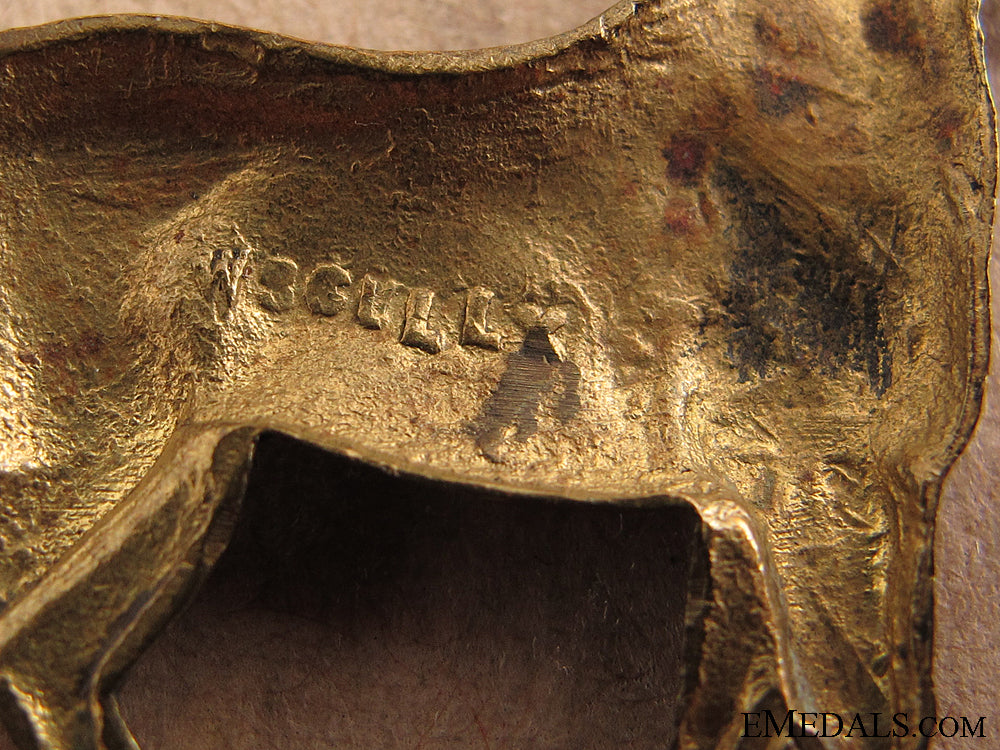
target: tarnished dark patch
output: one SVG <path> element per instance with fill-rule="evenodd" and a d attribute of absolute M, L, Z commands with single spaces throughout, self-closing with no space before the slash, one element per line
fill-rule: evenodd
<path fill-rule="evenodd" d="M 920 24 L 908 0 L 878 0 L 870 3 L 862 17 L 865 39 L 869 46 L 875 51 L 902 54 L 918 54 L 924 50 L 925 41 L 920 29 Z"/>
<path fill-rule="evenodd" d="M 776 203 L 765 199 L 756 188 L 733 168 L 721 167 L 715 176 L 716 184 L 733 217 L 737 241 L 736 254 L 728 270 L 730 284 L 720 300 L 733 330 L 728 338 L 728 357 L 742 381 L 769 375 L 776 367 L 792 366 L 800 369 L 834 373 L 844 368 L 865 374 L 873 391 L 880 397 L 892 383 L 891 358 L 881 319 L 881 302 L 884 292 L 884 272 L 855 256 L 829 232 L 821 232 L 807 244 L 786 224 Z"/>
<path fill-rule="evenodd" d="M 507 368 L 492 395 L 487 401 L 475 426 L 477 445 L 488 458 L 498 460 L 495 452 L 513 429 L 513 440 L 523 441 L 535 433 L 538 426 L 538 414 L 543 401 L 561 385 L 561 391 L 553 413 L 562 422 L 575 418 L 580 408 L 578 388 L 580 379 L 580 370 L 573 362 L 561 359 L 553 347 L 546 327 L 536 326 L 529 329 L 520 350 L 508 356 Z"/>
<path fill-rule="evenodd" d="M 758 108 L 765 114 L 774 117 L 783 117 L 805 107 L 816 94 L 815 87 L 793 76 L 788 76 L 766 68 L 758 68 L 753 75 L 755 96 Z"/>

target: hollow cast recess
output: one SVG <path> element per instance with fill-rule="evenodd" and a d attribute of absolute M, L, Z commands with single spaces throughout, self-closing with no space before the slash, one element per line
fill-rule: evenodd
<path fill-rule="evenodd" d="M 418 479 L 405 478 L 275 435 L 261 438 L 243 508 L 231 544 L 192 606 L 172 623 L 131 672 L 121 691 L 122 712 L 145 750 L 173 748 L 488 748 L 667 748 L 673 744 L 679 716 L 688 578 L 700 526 L 697 515 L 685 506 L 629 507 L 509 496 Z"/>

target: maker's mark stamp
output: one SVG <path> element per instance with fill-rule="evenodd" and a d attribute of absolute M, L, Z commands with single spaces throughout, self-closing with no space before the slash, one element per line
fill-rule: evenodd
<path fill-rule="evenodd" d="M 315 314 L 330 317 L 335 316 L 347 307 L 349 300 L 344 290 L 351 285 L 352 280 L 349 271 L 336 264 L 325 264 L 317 267 L 310 275 L 306 283 L 305 296 L 306 304 L 310 311 Z"/>
<path fill-rule="evenodd" d="M 496 295 L 492 290 L 479 285 L 468 289 L 458 311 L 451 302 L 451 312 L 441 312 L 436 291 L 425 287 L 410 287 L 372 273 L 364 273 L 357 283 L 349 269 L 338 263 L 326 262 L 304 272 L 292 258 L 273 254 L 260 261 L 256 270 L 257 292 L 256 299 L 261 308 L 272 313 L 286 313 L 302 302 L 312 315 L 331 318 L 351 310 L 358 325 L 371 330 L 396 330 L 400 344 L 431 354 L 438 354 L 447 347 L 448 330 L 456 332 L 459 345 L 499 352 L 503 343 L 503 335 L 491 325 L 490 318 Z M 213 287 L 221 305 L 228 309 L 235 304 L 241 278 L 252 271 L 246 267 L 250 252 L 239 248 L 229 255 L 217 253 L 212 265 Z M 455 315 L 451 326 L 440 326 L 441 315 Z M 405 305 L 392 302 L 405 293 Z"/>

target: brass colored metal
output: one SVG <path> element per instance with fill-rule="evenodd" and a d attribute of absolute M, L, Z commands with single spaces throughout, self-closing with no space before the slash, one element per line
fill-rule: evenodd
<path fill-rule="evenodd" d="M 122 673 L 190 594 L 227 544 L 258 435 L 274 430 L 386 469 L 516 495 L 607 503 L 693 506 L 702 521 L 708 571 L 690 595 L 689 660 L 679 748 L 742 748 L 743 710 L 934 713 L 930 679 L 932 530 L 941 481 L 977 419 L 987 348 L 986 264 L 996 179 L 993 124 L 972 0 L 679 0 L 621 3 L 576 32 L 524 46 L 462 53 L 390 54 L 334 48 L 186 20 L 121 17 L 72 21 L 0 34 L 0 452 L 3 716 L 23 748 L 134 748 L 110 692 Z M 923 739 L 853 737 L 817 741 L 825 748 L 918 747 Z"/>

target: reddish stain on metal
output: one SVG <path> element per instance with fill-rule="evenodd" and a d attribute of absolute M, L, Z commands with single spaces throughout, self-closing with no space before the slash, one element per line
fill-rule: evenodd
<path fill-rule="evenodd" d="M 81 374 L 87 374 L 83 381 L 89 385 L 95 385 L 111 375 L 112 370 L 104 366 L 104 359 L 108 353 L 106 347 L 106 340 L 100 333 L 93 331 L 83 331 L 75 340 L 52 342 L 42 345 L 40 352 L 42 361 L 56 376 L 66 394 L 77 395 L 80 389 Z"/>
<path fill-rule="evenodd" d="M 718 215 L 718 211 L 715 204 L 707 193 L 699 193 L 699 209 L 705 224 L 708 225 L 712 223 Z"/>
<path fill-rule="evenodd" d="M 638 196 L 640 191 L 640 184 L 638 180 L 632 179 L 625 179 L 621 182 L 621 186 L 620 190 L 622 195 L 629 198 L 634 198 Z"/>
<path fill-rule="evenodd" d="M 961 130 L 963 123 L 961 116 L 958 112 L 952 109 L 947 109 L 937 114 L 935 126 L 936 124 L 935 134 L 940 146 L 944 151 L 954 147 L 954 140 L 957 133 Z"/>
<path fill-rule="evenodd" d="M 698 137 L 684 136 L 674 136 L 668 146 L 662 152 L 668 163 L 667 173 L 670 178 L 684 181 L 686 183 L 692 183 L 701 178 L 705 171 L 708 153 L 708 147 L 704 140 Z"/>
<path fill-rule="evenodd" d="M 677 198 L 668 202 L 664 212 L 665 225 L 668 231 L 675 234 L 689 235 L 702 229 L 704 225 L 701 207 L 682 199 Z"/>

